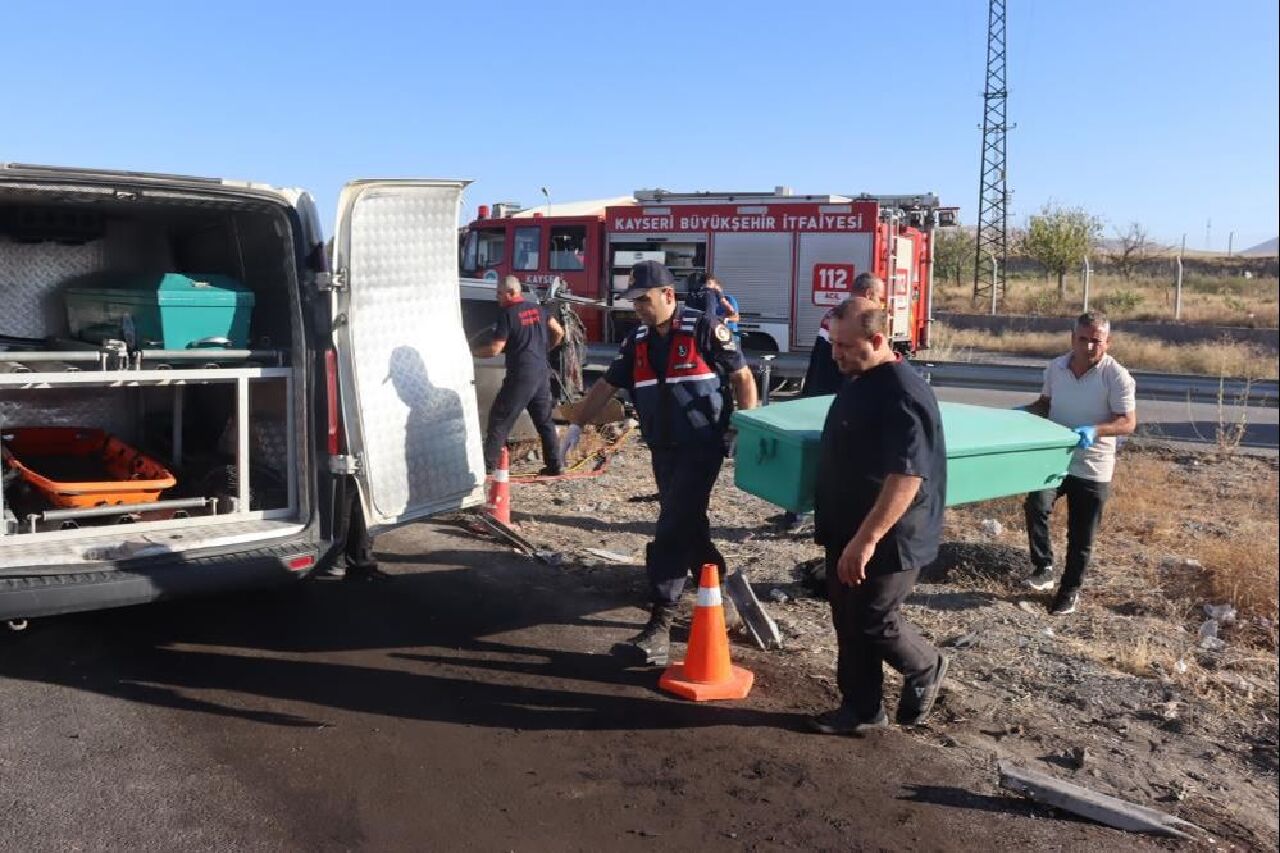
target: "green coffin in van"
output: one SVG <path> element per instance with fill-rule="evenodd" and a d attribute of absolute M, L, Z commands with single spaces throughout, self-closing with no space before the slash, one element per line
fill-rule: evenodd
<path fill-rule="evenodd" d="M 124 275 L 102 274 L 90 277 L 64 290 L 64 297 L 71 335 L 93 343 L 109 338 L 121 339 L 138 348 L 176 350 L 213 346 L 244 349 L 249 347 L 251 317 L 256 296 L 249 287 L 226 275 L 164 273 L 147 275 Z"/>
<path fill-rule="evenodd" d="M 1070 430 L 1029 413 L 952 403 L 940 403 L 948 456 L 947 506 L 955 505 L 1056 487 L 1065 476 L 1078 436 Z M 811 511 L 819 461 L 821 430 L 833 397 L 823 396 L 776 404 L 735 414 L 732 421 L 738 432 L 735 457 L 735 484 L 740 489 L 793 512 Z"/>

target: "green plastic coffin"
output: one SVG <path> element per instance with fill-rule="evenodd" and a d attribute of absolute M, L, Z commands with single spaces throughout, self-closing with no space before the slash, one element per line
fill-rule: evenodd
<path fill-rule="evenodd" d="M 110 338 L 121 339 L 138 348 L 177 350 L 205 347 L 247 348 L 249 344 L 251 317 L 255 302 L 255 292 L 229 276 L 216 274 L 198 275 L 164 273 L 147 275 L 100 274 L 69 287 L 64 292 L 69 327 L 73 336 L 94 343 Z"/>
<path fill-rule="evenodd" d="M 1056 487 L 1065 476 L 1078 436 L 1068 429 L 1025 412 L 940 402 L 948 460 L 947 506 L 951 506 Z M 733 423 L 738 432 L 735 456 L 735 486 L 794 513 L 811 511 L 819 460 L 822 427 L 833 397 L 823 396 L 785 402 L 734 414 Z"/>

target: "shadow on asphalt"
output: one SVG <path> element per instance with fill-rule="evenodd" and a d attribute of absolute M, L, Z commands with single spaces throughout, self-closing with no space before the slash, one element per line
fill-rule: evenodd
<path fill-rule="evenodd" d="M 315 580 L 287 588 L 51 619 L 5 645 L 0 661 L 0 675 L 16 681 L 44 682 L 181 711 L 220 715 L 275 726 L 320 726 L 334 722 L 324 709 L 408 719 L 527 730 L 628 730 L 734 726 L 801 727 L 797 714 L 691 704 L 658 693 L 655 670 L 630 670 L 606 653 L 610 646 L 638 626 L 599 618 L 596 614 L 630 604 L 618 590 L 585 588 L 581 579 L 500 551 L 445 549 L 419 555 L 414 562 L 444 567 L 397 574 L 386 584 Z"/>

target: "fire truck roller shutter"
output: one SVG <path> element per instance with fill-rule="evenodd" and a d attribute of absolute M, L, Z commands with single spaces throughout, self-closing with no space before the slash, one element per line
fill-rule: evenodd
<path fill-rule="evenodd" d="M 822 317 L 831 306 L 814 304 L 814 267 L 818 264 L 853 264 L 855 275 L 872 270 L 873 235 L 869 233 L 837 234 L 800 234 L 799 241 L 797 283 L 795 298 L 794 323 L 792 327 L 793 345 L 808 350 L 812 345 Z"/>
<path fill-rule="evenodd" d="M 793 235 L 789 232 L 714 234 L 712 249 L 712 274 L 720 280 L 726 292 L 736 297 L 743 315 L 767 320 L 790 321 L 791 313 Z M 787 341 L 779 341 L 780 349 L 785 347 Z"/>
<path fill-rule="evenodd" d="M 903 340 L 910 341 L 913 336 L 911 331 L 913 310 L 911 298 L 912 276 L 916 267 L 914 255 L 915 249 L 914 240 L 900 236 L 896 241 L 895 247 L 897 271 L 886 284 L 892 313 L 890 327 L 891 339 L 895 341 Z"/>

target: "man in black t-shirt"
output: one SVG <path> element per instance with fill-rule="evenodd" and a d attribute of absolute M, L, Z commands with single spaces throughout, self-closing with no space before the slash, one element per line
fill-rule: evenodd
<path fill-rule="evenodd" d="M 484 443 L 484 460 L 487 472 L 492 472 L 497 466 L 502 448 L 522 411 L 527 410 L 540 438 L 545 466 L 540 473 L 547 476 L 556 476 L 563 473 L 557 434 L 552 418 L 554 403 L 551 393 L 548 353 L 563 341 L 564 333 L 559 323 L 536 304 L 523 299 L 520 280 L 513 276 L 507 276 L 497 290 L 501 308 L 492 342 L 472 350 L 475 356 L 485 358 L 504 352 L 506 372 L 502 385 L 491 406 Z"/>
<path fill-rule="evenodd" d="M 838 642 L 838 685 L 843 699 L 840 707 L 813 719 L 814 729 L 827 734 L 851 734 L 889 723 L 883 707 L 883 663 L 901 672 L 905 683 L 896 713 L 900 725 L 921 724 L 932 708 L 947 667 L 947 659 L 902 618 L 899 608 L 914 586 L 920 571 L 937 557 L 946 495 L 946 453 L 939 407 L 931 389 L 914 370 L 897 359 L 886 337 L 886 314 L 878 302 L 854 296 L 836 309 L 831 326 L 832 355 L 844 375 L 858 380 L 844 383 L 829 410 L 823 432 L 816 490 L 815 539 L 826 551 L 828 595 Z"/>

